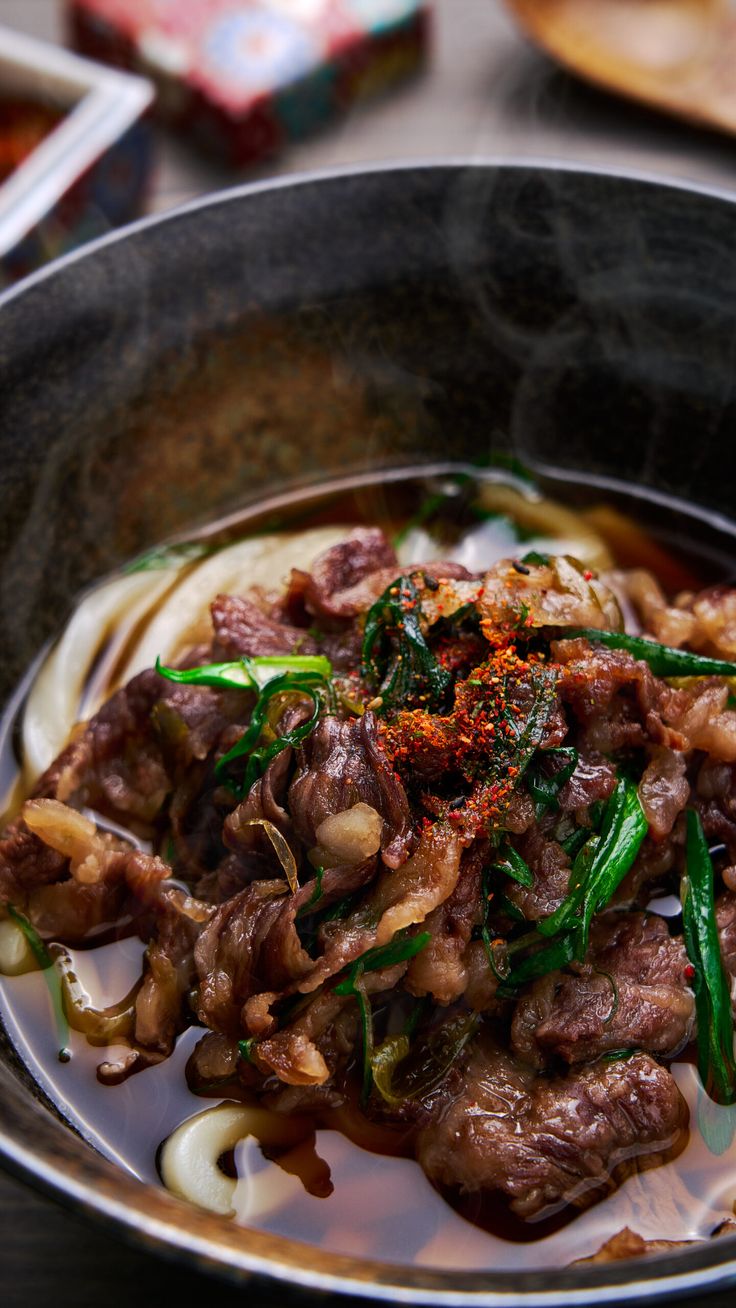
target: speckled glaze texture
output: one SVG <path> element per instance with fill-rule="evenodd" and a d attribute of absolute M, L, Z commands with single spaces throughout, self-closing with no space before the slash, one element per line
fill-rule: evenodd
<path fill-rule="evenodd" d="M 728 199 L 645 182 L 529 165 L 389 169 L 237 190 L 111 238 L 49 269 L 0 301 L 0 613 L 4 622 L 0 690 L 4 699 L 84 585 L 160 539 L 181 534 L 291 484 L 427 460 L 484 460 L 496 449 L 518 456 L 550 484 L 594 477 L 611 490 L 631 482 L 650 492 L 646 511 L 656 518 L 658 496 L 676 496 L 701 506 L 711 518 L 698 529 L 708 549 L 729 553 L 734 499 L 736 308 L 736 210 Z M 34 1096 L 11 1053 L 0 1045 L 0 1150 L 6 1165 L 130 1237 L 233 1278 L 271 1277 L 274 1304 L 307 1292 L 314 1303 L 333 1291 L 377 1299 L 438 1304 L 583 1303 L 643 1298 L 730 1283 L 736 1273 L 733 1238 L 647 1261 L 535 1273 L 443 1273 L 357 1261 L 233 1226 L 138 1183 L 95 1154 Z"/>

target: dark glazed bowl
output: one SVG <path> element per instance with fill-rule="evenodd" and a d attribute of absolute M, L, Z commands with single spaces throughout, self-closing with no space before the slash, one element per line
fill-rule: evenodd
<path fill-rule="evenodd" d="M 2 693 L 4 700 L 83 585 L 146 547 L 295 484 L 421 462 L 484 460 L 496 450 L 513 453 L 569 498 L 591 481 L 614 498 L 633 489 L 648 525 L 696 537 L 700 550 L 722 563 L 736 554 L 733 528 L 736 322 L 736 211 L 728 198 L 640 180 L 535 166 L 447 166 L 390 169 L 235 190 L 102 241 L 33 278 L 0 301 L 0 609 L 3 619 Z M 117 1170 L 47 1110 L 8 1049 L 0 1060 L 0 1151 L 8 1167 L 136 1240 L 237 1279 L 266 1275 L 315 1292 L 335 1291 L 389 1301 L 442 1304 L 567 1304 L 652 1297 L 730 1284 L 736 1276 L 736 1242 L 731 1237 L 642 1262 L 536 1272 L 436 1272 L 338 1256 L 207 1216 Z"/>

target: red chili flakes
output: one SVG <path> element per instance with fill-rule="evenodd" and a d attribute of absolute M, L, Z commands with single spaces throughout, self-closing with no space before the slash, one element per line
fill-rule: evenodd
<path fill-rule="evenodd" d="M 410 784 L 421 786 L 424 806 L 435 815 L 449 820 L 471 838 L 497 823 L 508 805 L 518 778 L 519 768 L 512 761 L 514 744 L 525 715 L 524 701 L 532 664 L 541 661 L 536 657 L 522 659 L 509 635 L 490 650 L 486 661 L 473 668 L 468 678 L 456 680 L 453 712 L 443 716 L 419 708 L 400 712 L 381 732 L 382 743 L 394 767 Z M 448 801 L 433 792 L 449 775 L 462 779 L 470 790 L 463 804 L 451 810 Z"/>

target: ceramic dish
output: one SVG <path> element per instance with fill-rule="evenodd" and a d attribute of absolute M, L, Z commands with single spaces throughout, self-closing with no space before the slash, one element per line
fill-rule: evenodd
<path fill-rule="evenodd" d="M 481 462 L 511 453 L 533 469 L 544 487 L 572 502 L 595 491 L 634 510 L 666 544 L 686 535 L 702 560 L 726 574 L 734 554 L 732 439 L 735 412 L 732 360 L 736 323 L 736 264 L 732 256 L 736 213 L 729 198 L 651 182 L 549 167 L 452 164 L 351 173 L 235 190 L 107 239 L 37 275 L 0 301 L 0 557 L 0 603 L 5 629 L 0 685 L 6 704 L 42 645 L 59 627 L 80 589 L 142 550 L 267 498 L 276 506 L 288 488 L 334 478 L 355 482 L 407 466 Z M 7 1167 L 140 1243 L 236 1279 L 267 1276 L 309 1293 L 332 1291 L 380 1300 L 441 1304 L 582 1303 L 651 1298 L 729 1283 L 736 1273 L 736 1239 L 728 1237 L 636 1262 L 531 1271 L 522 1246 L 516 1267 L 463 1269 L 411 1258 L 389 1262 L 380 1247 L 349 1253 L 267 1230 L 239 1226 L 186 1206 L 155 1185 L 144 1184 L 89 1145 L 79 1112 L 76 1133 L 63 1119 L 70 1111 L 50 1084 L 43 1088 L 6 1037 L 0 1062 L 0 1152 Z"/>
<path fill-rule="evenodd" d="M 4 100 L 36 113 L 50 115 L 42 138 L 0 184 L 0 286 L 24 275 L 39 264 L 140 214 L 151 163 L 150 131 L 143 117 L 153 98 L 153 88 L 146 80 L 103 66 L 8 28 L 0 29 L 0 81 Z"/>

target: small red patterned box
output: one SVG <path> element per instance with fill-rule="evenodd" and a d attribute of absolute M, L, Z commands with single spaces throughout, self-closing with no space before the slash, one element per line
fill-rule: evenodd
<path fill-rule="evenodd" d="M 72 40 L 80 51 L 107 62 L 147 74 L 158 87 L 157 109 L 161 118 L 239 167 L 273 154 L 287 141 L 299 139 L 362 98 L 418 70 L 428 49 L 429 7 L 418 0 L 68 0 Z"/>

